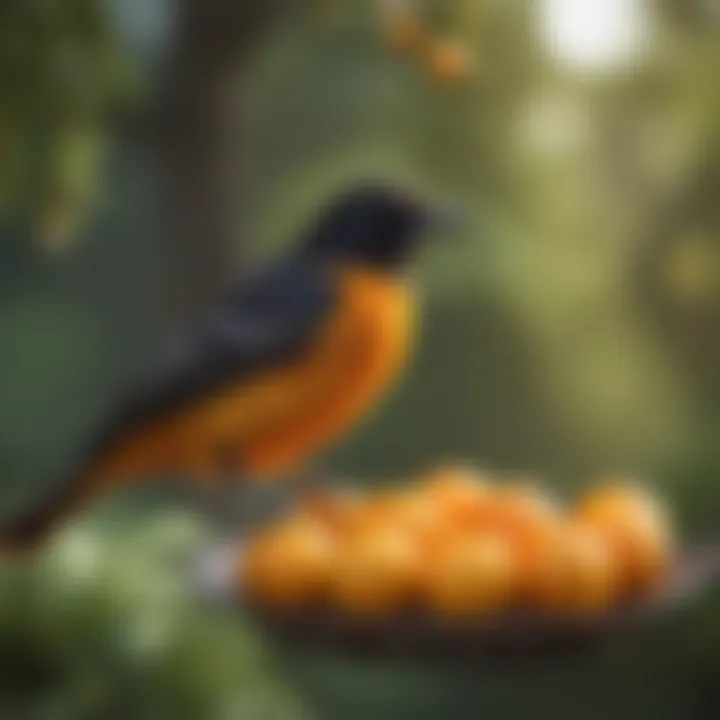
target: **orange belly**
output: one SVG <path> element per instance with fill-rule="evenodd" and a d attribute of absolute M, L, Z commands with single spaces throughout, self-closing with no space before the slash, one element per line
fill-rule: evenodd
<path fill-rule="evenodd" d="M 114 456 L 101 464 L 105 474 L 146 474 L 163 470 L 181 470 L 205 475 L 218 473 L 218 463 L 231 464 L 254 477 L 267 477 L 289 472 L 339 438 L 376 403 L 403 366 L 410 348 L 414 315 L 411 295 L 405 283 L 371 273 L 341 269 L 338 305 L 331 318 L 300 357 L 289 360 L 288 365 L 259 374 L 204 400 L 154 428 L 148 428 L 136 439 L 124 444 Z"/>

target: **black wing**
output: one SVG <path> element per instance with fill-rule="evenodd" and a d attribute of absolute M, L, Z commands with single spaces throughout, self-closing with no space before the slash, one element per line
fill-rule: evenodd
<path fill-rule="evenodd" d="M 322 268 L 299 261 L 275 267 L 234 292 L 213 312 L 199 329 L 183 338 L 161 363 L 128 393 L 93 446 L 93 453 L 101 452 L 134 428 L 181 410 L 200 398 L 210 396 L 230 382 L 240 381 L 261 369 L 291 361 L 305 348 L 334 307 L 336 289 L 328 272 Z"/>

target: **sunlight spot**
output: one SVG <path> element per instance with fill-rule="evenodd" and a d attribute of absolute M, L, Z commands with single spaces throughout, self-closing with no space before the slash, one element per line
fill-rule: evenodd
<path fill-rule="evenodd" d="M 540 20 L 541 24 L 540 30 L 544 43 L 551 55 L 564 65 L 583 71 L 600 71 L 616 68 L 637 58 L 647 44 L 648 23 L 646 0 L 543 0 Z"/>

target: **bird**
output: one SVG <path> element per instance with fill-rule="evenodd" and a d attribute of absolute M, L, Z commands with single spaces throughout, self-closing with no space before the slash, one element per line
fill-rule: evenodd
<path fill-rule="evenodd" d="M 419 325 L 418 295 L 411 271 L 422 249 L 450 231 L 454 218 L 445 206 L 429 201 L 421 193 L 387 183 L 374 182 L 352 187 L 330 201 L 300 236 L 300 242 L 255 275 L 238 282 L 197 327 L 181 335 L 150 370 L 142 374 L 119 399 L 71 472 L 37 503 L 0 530 L 0 550 L 20 553 L 37 549 L 76 512 L 95 497 L 160 475 L 179 474 L 220 492 L 230 477 L 263 484 L 294 472 L 349 432 L 381 399 L 399 377 L 412 354 Z"/>

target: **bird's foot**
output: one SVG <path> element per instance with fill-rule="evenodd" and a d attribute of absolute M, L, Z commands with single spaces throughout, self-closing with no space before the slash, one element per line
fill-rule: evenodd
<path fill-rule="evenodd" d="M 278 479 L 271 483 L 257 481 L 252 478 L 234 473 L 225 474 L 203 489 L 202 504 L 217 525 L 229 534 L 239 534 L 252 531 L 288 514 L 300 503 L 311 507 L 324 504 L 332 488 L 337 485 L 331 475 L 312 467 L 284 480 Z"/>
<path fill-rule="evenodd" d="M 287 486 L 297 502 L 311 501 L 314 499 L 326 496 L 334 484 L 334 480 L 331 474 L 317 468 L 314 467 L 310 468 L 305 468 L 288 480 Z"/>
<path fill-rule="evenodd" d="M 335 507 L 339 496 L 343 495 L 348 492 L 354 492 L 350 484 L 343 479 L 340 479 L 335 475 L 312 468 L 303 472 L 295 477 L 291 484 L 296 504 L 300 504 L 306 508 L 322 514 Z"/>

